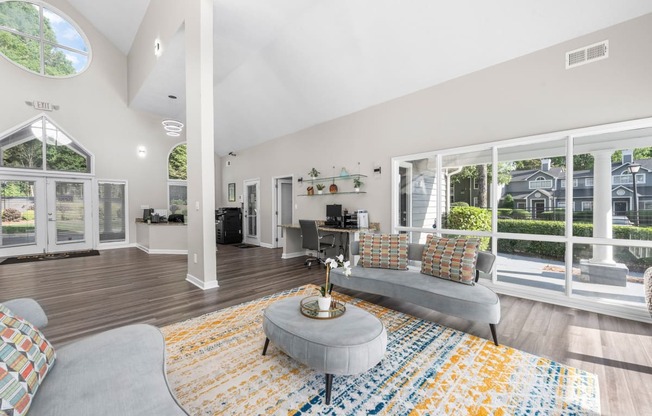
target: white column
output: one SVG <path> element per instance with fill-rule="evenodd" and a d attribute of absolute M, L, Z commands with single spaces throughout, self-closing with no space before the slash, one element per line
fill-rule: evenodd
<path fill-rule="evenodd" d="M 593 236 L 600 238 L 612 238 L 612 200 L 611 169 L 611 156 L 613 152 L 609 151 L 593 152 L 594 160 L 594 183 L 593 222 Z M 589 263 L 608 264 L 615 264 L 613 257 L 613 246 L 597 245 L 593 245 L 593 257 Z M 572 186 L 572 179 L 566 182 Z"/>
<path fill-rule="evenodd" d="M 214 134 L 213 39 L 213 0 L 187 0 L 185 25 L 186 101 L 188 180 L 188 269 L 187 280 L 205 290 L 217 287 L 215 216 L 215 171 Z"/>

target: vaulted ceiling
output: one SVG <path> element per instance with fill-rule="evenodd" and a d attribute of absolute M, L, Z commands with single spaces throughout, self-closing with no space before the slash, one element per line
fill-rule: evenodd
<path fill-rule="evenodd" d="M 473 0 L 450 1 L 416 0 L 402 2 L 392 0 L 215 0 L 215 121 L 216 151 L 222 155 L 318 124 L 556 44 L 652 12 L 652 2 L 637 0 L 550 0 L 546 1 L 500 0 L 495 1 Z M 151 79 L 131 105 L 157 114 L 183 117 L 184 78 L 182 33 L 166 49 L 165 59 L 160 59 Z M 150 0 L 68 0 L 123 52 L 127 54 Z M 169 104 L 168 94 L 177 94 L 180 99 L 175 105 Z"/>

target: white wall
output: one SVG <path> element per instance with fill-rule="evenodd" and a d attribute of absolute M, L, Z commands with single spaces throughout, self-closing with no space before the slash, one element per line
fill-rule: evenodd
<path fill-rule="evenodd" d="M 237 157 L 224 157 L 222 165 L 223 204 L 226 204 L 226 183 L 236 182 L 238 195 L 242 194 L 242 181 L 248 178 L 261 177 L 262 242 L 271 244 L 271 176 L 290 174 L 305 177 L 312 166 L 327 176 L 345 166 L 352 173 L 356 173 L 357 161 L 361 162 L 360 173 L 370 175 L 364 187 L 366 195 L 314 197 L 298 197 L 295 218 L 324 218 L 325 203 L 341 203 L 349 209 L 364 208 L 369 209 L 371 221 L 380 221 L 382 230 L 390 231 L 390 157 L 426 151 L 462 146 L 574 128 L 652 116 L 652 55 L 647 52 L 652 42 L 652 14 L 642 17 L 409 95 L 239 152 Z M 610 43 L 609 59 L 567 70 L 564 65 L 565 52 L 608 39 Z M 382 176 L 373 178 L 372 169 L 377 161 L 382 167 Z M 305 186 L 295 183 L 295 194 L 305 193 Z M 231 167 L 225 167 L 226 160 L 232 160 Z"/>
<path fill-rule="evenodd" d="M 91 45 L 93 58 L 90 67 L 81 75 L 66 79 L 50 79 L 30 73 L 0 57 L 0 131 L 5 131 L 39 114 L 24 101 L 41 100 L 60 106 L 60 110 L 47 114 L 62 128 L 95 155 L 96 179 L 128 179 L 129 220 L 142 216 L 141 205 L 163 208 L 167 206 L 167 154 L 178 139 L 167 137 L 163 132 L 159 117 L 131 110 L 128 106 L 127 71 L 127 58 L 119 51 L 64 0 L 52 0 L 48 2 L 73 19 L 85 33 Z M 137 147 L 141 145 L 147 147 L 147 156 L 143 160 L 137 156 Z M 130 226 L 130 241 L 135 242 L 135 226 Z"/>

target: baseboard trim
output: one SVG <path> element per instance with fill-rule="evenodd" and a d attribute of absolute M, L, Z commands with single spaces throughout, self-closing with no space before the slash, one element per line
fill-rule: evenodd
<path fill-rule="evenodd" d="M 295 258 L 299 257 L 306 256 L 306 253 L 304 252 L 296 252 L 292 253 L 283 253 L 281 257 L 283 259 L 288 259 Z"/>
<path fill-rule="evenodd" d="M 268 243 L 262 243 L 261 241 L 260 246 L 260 247 L 267 248 L 271 249 L 274 248 L 272 244 Z"/>
<path fill-rule="evenodd" d="M 206 282 L 191 275 L 192 274 L 187 274 L 186 280 L 199 288 L 203 290 L 208 290 L 216 288 L 220 287 L 219 286 L 217 280 L 209 281 L 211 282 Z"/>
<path fill-rule="evenodd" d="M 189 251 L 185 250 L 179 250 L 157 249 L 151 249 L 137 243 L 136 247 L 141 250 L 147 253 L 148 254 L 158 254 L 179 255 L 187 255 Z"/>

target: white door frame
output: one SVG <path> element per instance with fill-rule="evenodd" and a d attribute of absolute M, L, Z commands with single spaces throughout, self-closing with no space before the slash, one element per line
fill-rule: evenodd
<path fill-rule="evenodd" d="M 261 228 L 260 227 L 261 220 L 260 219 L 260 181 L 259 177 L 254 179 L 248 179 L 243 181 L 243 192 L 244 196 L 243 201 L 244 206 L 243 219 L 243 242 L 247 244 L 257 245 L 261 245 L 260 232 Z M 253 185 L 256 186 L 256 204 L 254 209 L 256 216 L 256 235 L 249 235 L 248 222 L 248 216 L 249 198 L 248 187 Z"/>
<path fill-rule="evenodd" d="M 35 244 L 29 244 L 2 248 L 2 256 L 28 255 L 90 249 L 95 247 L 96 233 L 97 229 L 93 221 L 93 214 L 95 206 L 92 195 L 93 189 L 91 177 L 67 177 L 59 175 L 55 176 L 18 175 L 2 173 L 2 179 L 10 181 L 25 181 L 34 182 L 35 186 L 34 192 L 35 230 Z M 69 182 L 82 183 L 84 188 L 84 242 L 56 243 L 56 204 L 55 200 L 56 182 Z"/>
<path fill-rule="evenodd" d="M 34 182 L 35 241 L 31 243 L 6 247 L 0 246 L 1 253 L 0 257 L 21 255 L 38 254 L 45 252 L 47 241 L 47 233 L 44 231 L 47 227 L 46 202 L 46 185 L 44 177 L 27 176 L 17 175 L 3 175 L 1 179 L 9 181 L 23 181 Z M 0 207 L 1 211 L 4 207 Z"/>
<path fill-rule="evenodd" d="M 294 223 L 295 191 L 294 193 L 294 175 L 288 175 L 272 176 L 272 209 L 271 214 L 272 220 L 272 248 L 283 247 L 285 232 L 279 226 L 279 218 L 281 215 L 281 211 L 279 203 L 281 198 L 281 189 L 278 185 L 283 182 L 289 182 L 293 187 L 291 204 L 292 208 L 291 214 L 292 216 L 292 223 Z"/>

